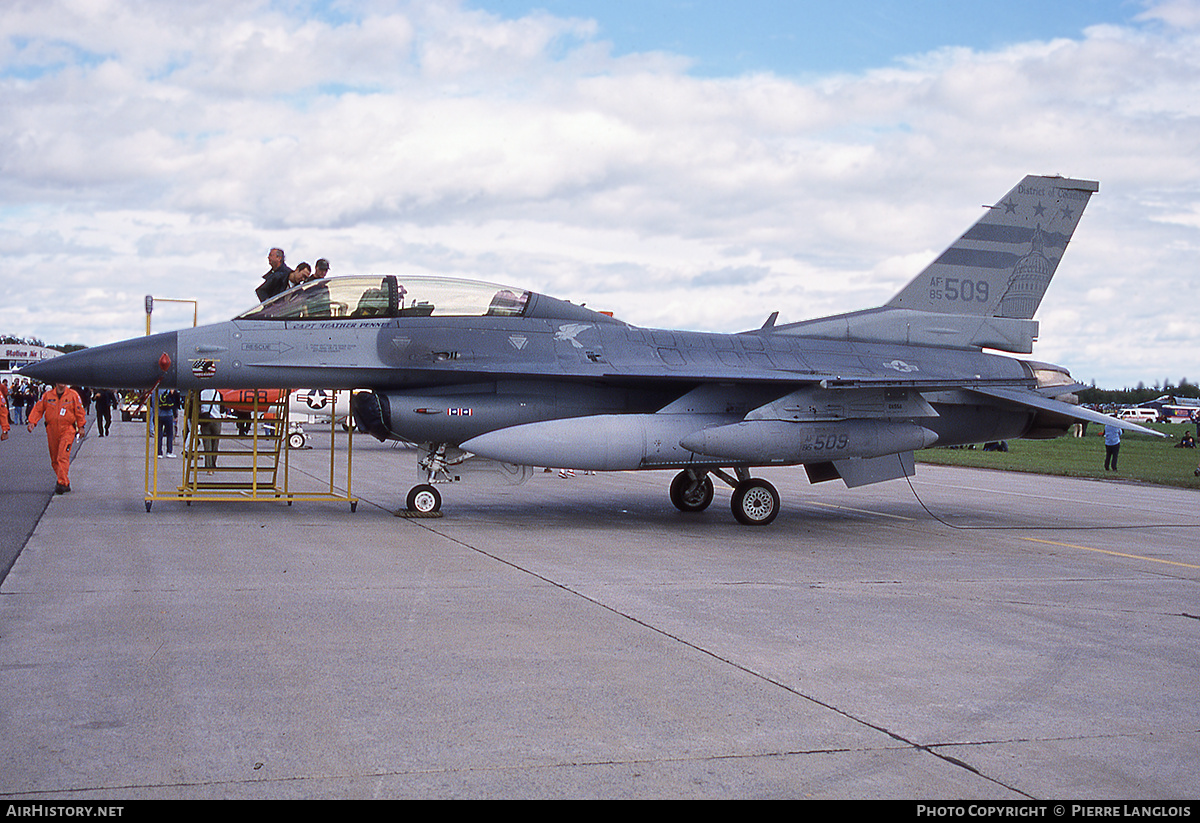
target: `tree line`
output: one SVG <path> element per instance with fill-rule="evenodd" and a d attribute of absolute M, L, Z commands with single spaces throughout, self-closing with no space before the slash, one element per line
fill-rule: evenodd
<path fill-rule="evenodd" d="M 1151 386 L 1146 386 L 1144 382 L 1139 382 L 1135 388 L 1111 389 L 1096 388 L 1094 381 L 1091 386 L 1076 393 L 1081 403 L 1090 404 L 1131 406 L 1166 395 L 1173 395 L 1177 397 L 1200 398 L 1200 386 L 1182 378 L 1177 385 L 1169 380 L 1155 383 Z"/>

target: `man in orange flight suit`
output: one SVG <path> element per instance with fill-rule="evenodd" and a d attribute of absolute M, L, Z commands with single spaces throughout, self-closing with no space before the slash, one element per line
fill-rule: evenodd
<path fill-rule="evenodd" d="M 46 391 L 34 407 L 28 419 L 27 428 L 31 433 L 39 421 L 45 416 L 50 458 L 57 479 L 55 493 L 60 494 L 71 491 L 69 478 L 70 450 L 77 433 L 83 435 L 87 422 L 82 402 L 77 393 L 65 384 L 59 383 L 51 390 Z"/>
<path fill-rule="evenodd" d="M 0 391 L 0 440 L 8 440 L 10 429 L 10 419 L 5 394 Z"/>

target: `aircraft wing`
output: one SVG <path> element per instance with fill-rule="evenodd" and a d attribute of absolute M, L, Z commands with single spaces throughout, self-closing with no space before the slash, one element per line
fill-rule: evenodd
<path fill-rule="evenodd" d="M 1061 402 L 1041 395 L 1034 391 L 1018 389 L 995 387 L 969 386 L 968 390 L 981 395 L 1022 406 L 1063 416 L 1081 422 L 1090 422 L 1102 425 L 1112 425 L 1121 429 L 1150 435 L 1161 438 L 1167 438 L 1165 434 L 1145 427 L 1088 409 Z"/>

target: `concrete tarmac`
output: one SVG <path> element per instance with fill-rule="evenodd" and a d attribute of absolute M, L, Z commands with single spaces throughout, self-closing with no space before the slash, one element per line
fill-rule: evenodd
<path fill-rule="evenodd" d="M 0 585 L 32 532 L 54 493 L 55 479 L 50 465 L 47 439 L 44 426 L 40 426 L 33 432 L 28 432 L 25 423 L 11 425 L 9 440 L 0 442 Z"/>
<path fill-rule="evenodd" d="M 681 515 L 668 502 L 669 473 L 625 473 L 564 479 L 540 472 L 523 487 L 481 481 L 443 487 L 445 518 L 408 520 L 391 515 L 415 480 L 414 453 L 355 438 L 355 513 L 345 503 L 156 503 L 148 514 L 143 499 L 141 426 L 115 423 L 112 438 L 89 438 L 73 465 L 71 494 L 53 497 L 0 590 L 0 792 L 5 799 L 270 798 L 676 798 L 1185 799 L 1200 796 L 1200 701 L 1195 700 L 1200 646 L 1200 494 L 1190 490 L 924 466 L 912 483 L 896 481 L 851 491 L 838 482 L 809 486 L 801 469 L 762 472 L 779 486 L 785 510 L 769 528 L 736 526 L 723 489 L 705 514 Z M 328 452 L 293 452 L 293 479 L 324 476 Z"/>

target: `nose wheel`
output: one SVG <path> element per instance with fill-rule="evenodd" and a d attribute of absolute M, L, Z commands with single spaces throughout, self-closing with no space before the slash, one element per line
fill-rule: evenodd
<path fill-rule="evenodd" d="M 407 510 L 423 514 L 429 514 L 440 511 L 442 501 L 440 493 L 434 486 L 427 484 L 422 484 L 411 488 L 406 500 Z"/>

